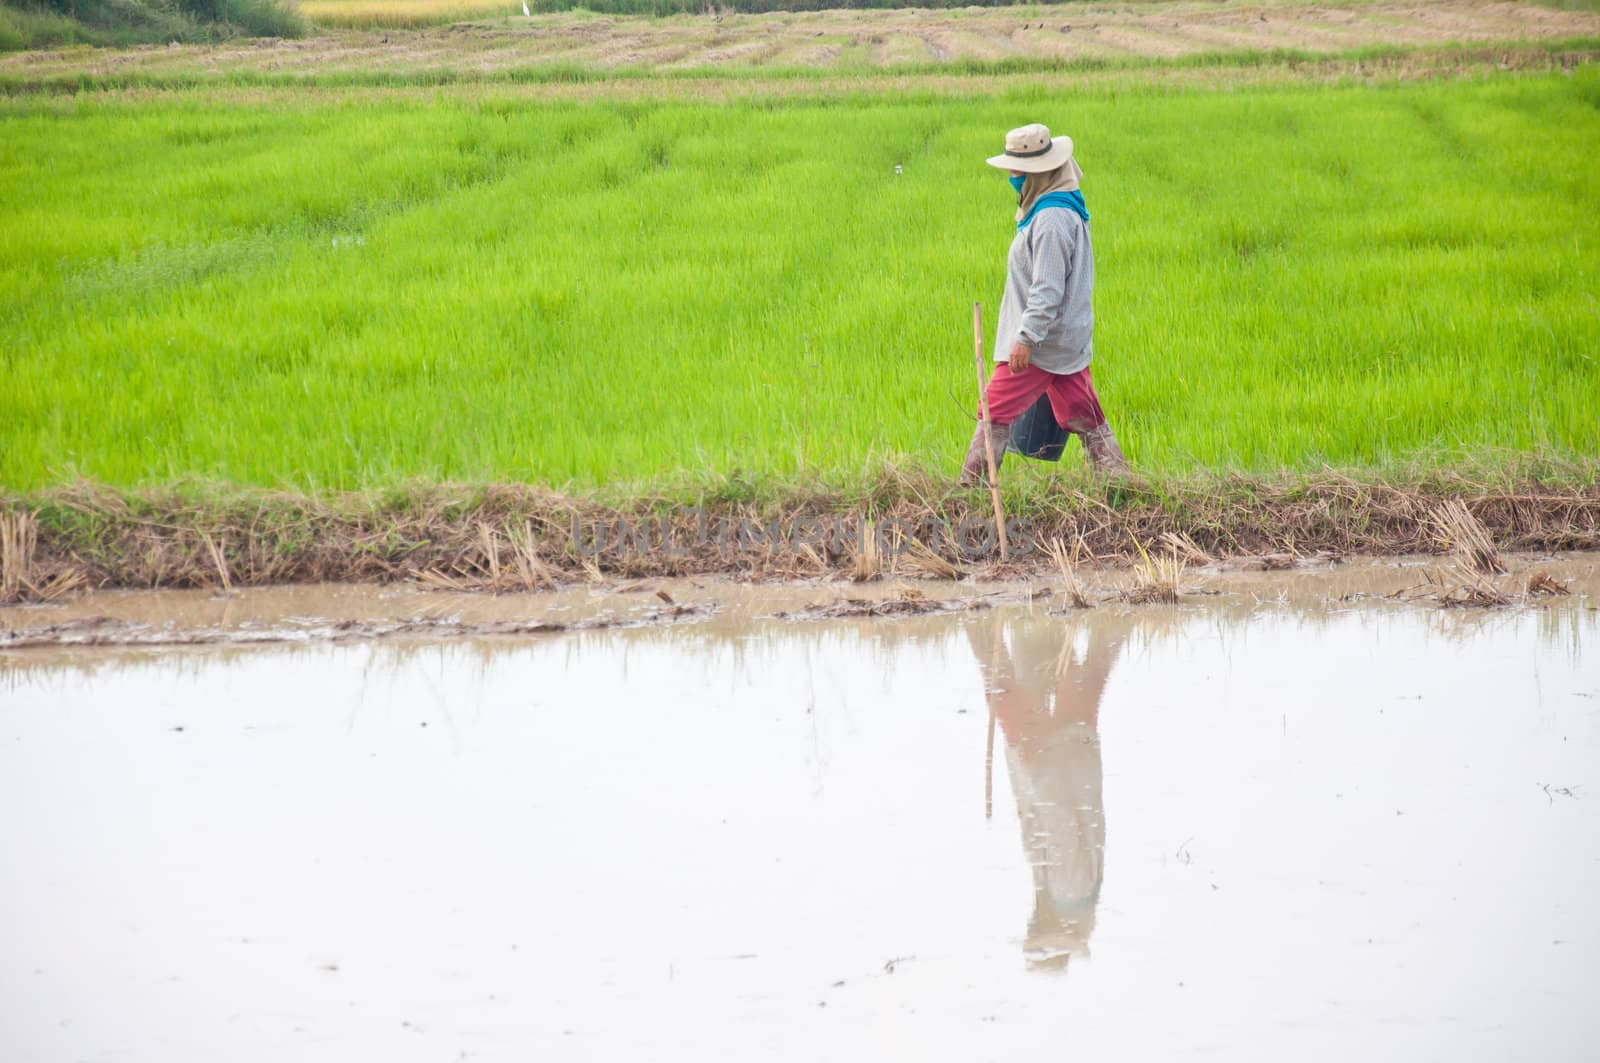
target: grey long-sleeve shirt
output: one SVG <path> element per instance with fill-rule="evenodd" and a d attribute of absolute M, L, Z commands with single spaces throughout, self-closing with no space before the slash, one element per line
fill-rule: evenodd
<path fill-rule="evenodd" d="M 994 361 L 1007 361 L 1012 345 L 1019 339 L 1031 347 L 1031 363 L 1051 373 L 1070 374 L 1089 366 L 1092 355 L 1092 325 L 1093 256 L 1088 225 L 1075 211 L 1059 207 L 1040 210 L 1027 227 L 1018 231 L 1008 252 L 1006 284 L 1001 304 L 995 341 Z"/>

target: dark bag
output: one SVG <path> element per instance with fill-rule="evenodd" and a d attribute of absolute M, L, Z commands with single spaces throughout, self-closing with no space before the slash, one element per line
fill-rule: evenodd
<path fill-rule="evenodd" d="M 1026 457 L 1053 462 L 1060 459 L 1070 433 L 1057 423 L 1047 395 L 1041 395 L 1038 401 L 1012 425 L 1007 449 Z"/>

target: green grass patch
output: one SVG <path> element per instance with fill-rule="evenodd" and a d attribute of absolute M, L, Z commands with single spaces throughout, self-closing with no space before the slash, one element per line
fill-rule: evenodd
<path fill-rule="evenodd" d="M 751 482 L 798 475 L 863 476 L 886 460 L 952 476 L 971 428 L 971 301 L 981 298 L 993 323 L 1011 229 L 1011 191 L 982 161 L 1008 127 L 1040 118 L 1078 141 L 1097 257 L 1096 383 L 1132 462 L 1150 471 L 1374 468 L 1424 459 L 1444 464 L 1487 449 L 1575 457 L 1600 452 L 1600 170 L 1600 71 L 1381 87 L 1302 85 L 1231 91 L 1111 88 L 1081 91 L 1025 80 L 1004 96 L 768 98 L 734 103 L 532 101 L 510 92 L 316 100 L 287 95 L 239 105 L 173 98 L 10 99 L 0 105 L 0 486 L 27 491 L 81 476 L 122 487 L 190 478 L 311 490 L 365 488 L 415 479 L 617 486 L 703 474 Z"/>

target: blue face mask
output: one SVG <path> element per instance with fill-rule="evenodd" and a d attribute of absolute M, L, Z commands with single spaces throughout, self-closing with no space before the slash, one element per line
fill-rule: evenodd
<path fill-rule="evenodd" d="M 1020 176 L 1008 176 L 1008 182 L 1019 195 L 1022 193 L 1023 186 L 1026 180 L 1026 175 Z"/>

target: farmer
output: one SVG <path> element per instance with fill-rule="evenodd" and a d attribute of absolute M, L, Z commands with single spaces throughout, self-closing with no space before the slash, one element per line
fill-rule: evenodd
<path fill-rule="evenodd" d="M 1045 125 L 1031 124 L 1007 133 L 1004 153 L 986 160 L 990 166 L 1009 171 L 1011 186 L 1019 192 L 1015 235 L 1008 253 L 1006 283 L 1000 309 L 993 357 L 998 364 L 986 388 L 991 420 L 989 431 L 997 468 L 1010 436 L 1010 427 L 1046 394 L 1057 425 L 1080 438 L 1094 470 L 1107 473 L 1125 470 L 1125 461 L 1091 381 L 1093 258 L 1085 200 L 1079 189 L 1082 172 L 1073 157 L 1073 143 L 1067 136 L 1053 138 Z M 962 484 L 986 482 L 986 450 L 982 414 L 961 470 Z"/>

